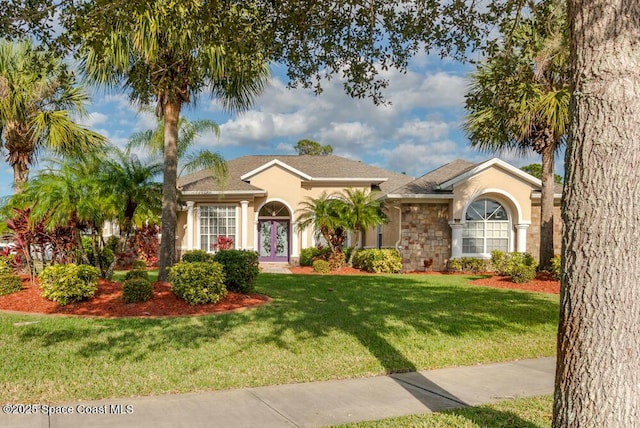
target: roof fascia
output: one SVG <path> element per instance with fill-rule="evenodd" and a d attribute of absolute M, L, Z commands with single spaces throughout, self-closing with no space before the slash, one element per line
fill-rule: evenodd
<path fill-rule="evenodd" d="M 477 166 L 466 172 L 452 178 L 440 184 L 437 188 L 441 190 L 451 190 L 453 186 L 491 167 L 496 166 L 505 170 L 509 173 L 521 179 L 538 188 L 541 188 L 542 184 L 541 180 L 521 170 L 498 158 L 493 158 Z"/>
<path fill-rule="evenodd" d="M 269 162 L 264 164 L 259 167 L 252 170 L 246 173 L 239 178 L 244 181 L 245 181 L 265 170 L 270 168 L 275 165 L 279 166 L 297 175 L 306 180 L 312 180 L 312 177 L 297 169 L 283 162 L 278 159 L 274 159 Z"/>

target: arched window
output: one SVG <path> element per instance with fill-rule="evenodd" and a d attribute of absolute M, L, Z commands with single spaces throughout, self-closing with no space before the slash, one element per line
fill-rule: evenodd
<path fill-rule="evenodd" d="M 509 251 L 509 238 L 510 224 L 507 212 L 503 206 L 494 200 L 488 199 L 479 199 L 470 204 L 467 210 L 462 237 L 462 252 L 465 254 L 487 254 L 494 250 Z"/>

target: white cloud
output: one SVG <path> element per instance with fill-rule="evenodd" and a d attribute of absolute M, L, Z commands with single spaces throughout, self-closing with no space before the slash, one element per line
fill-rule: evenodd
<path fill-rule="evenodd" d="M 404 172 L 415 177 L 420 176 L 429 171 L 454 160 L 459 157 L 458 148 L 455 142 L 448 140 L 443 140 L 424 144 L 402 143 L 390 149 L 384 149 L 380 151 L 380 155 L 385 159 L 386 167 L 391 170 Z"/>
<path fill-rule="evenodd" d="M 98 112 L 92 112 L 84 116 L 75 119 L 76 123 L 77 123 L 86 127 L 94 127 L 97 125 L 105 123 L 108 119 L 108 115 Z"/>
<path fill-rule="evenodd" d="M 421 140 L 426 139 L 432 140 L 437 138 L 441 138 L 447 136 L 451 128 L 451 125 L 441 120 L 424 120 L 414 119 L 403 123 L 396 133 L 396 137 L 400 140 L 407 138 L 412 140 L 419 139 Z"/>

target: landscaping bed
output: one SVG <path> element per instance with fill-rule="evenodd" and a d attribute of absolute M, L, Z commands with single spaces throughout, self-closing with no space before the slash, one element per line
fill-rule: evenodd
<path fill-rule="evenodd" d="M 560 282 L 552 278 L 551 275 L 545 272 L 541 272 L 537 274 L 536 278 L 526 283 L 516 283 L 512 282 L 510 277 L 506 276 L 498 276 L 488 273 L 486 278 L 482 278 L 469 281 L 471 285 L 485 286 L 497 288 L 513 289 L 540 292 L 554 294 L 559 294 L 560 288 Z M 329 272 L 330 275 L 372 275 L 371 273 L 345 266 L 338 270 Z M 298 266 L 289 268 L 293 274 L 303 274 L 326 275 L 313 272 L 312 267 Z M 456 273 L 428 271 L 421 271 L 417 272 L 410 272 L 407 274 L 430 275 L 470 275 L 467 273 Z"/>
<path fill-rule="evenodd" d="M 190 305 L 183 300 L 178 298 L 170 289 L 170 284 L 166 282 L 154 282 L 153 287 L 153 298 L 147 302 L 133 303 L 125 303 L 122 299 L 122 283 L 109 281 L 100 279 L 97 292 L 94 297 L 89 300 L 62 306 L 57 303 L 44 298 L 37 279 L 33 285 L 28 278 L 23 278 L 23 289 L 19 292 L 0 297 L 0 310 L 34 313 L 107 317 L 147 317 L 170 316 L 199 315 L 228 312 L 261 305 L 269 301 L 269 297 L 258 294 L 244 294 L 229 292 L 227 296 L 219 302 L 214 304 Z"/>
<path fill-rule="evenodd" d="M 515 289 L 555 294 L 559 294 L 560 290 L 560 282 L 552 278 L 551 275 L 545 272 L 539 272 L 534 280 L 524 283 L 516 283 L 512 282 L 511 278 L 507 276 L 491 276 L 486 278 L 476 279 L 469 282 L 469 284 L 483 286 L 493 287 L 498 288 Z"/>

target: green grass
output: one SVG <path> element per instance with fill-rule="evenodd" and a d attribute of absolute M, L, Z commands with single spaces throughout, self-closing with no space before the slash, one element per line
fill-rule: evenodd
<path fill-rule="evenodd" d="M 457 409 L 434 413 L 385 419 L 377 421 L 340 425 L 340 427 L 359 428 L 376 428 L 380 427 L 391 428 L 396 427 L 400 428 L 413 427 L 436 428 L 541 428 L 551 426 L 553 401 L 551 395 L 518 399 L 480 406 Z"/>
<path fill-rule="evenodd" d="M 119 270 L 121 271 L 114 271 L 113 275 L 112 280 L 118 282 L 123 282 L 125 276 L 128 271 L 124 270 Z M 153 270 L 148 270 L 149 279 L 152 283 L 153 282 L 157 281 L 158 275 L 158 271 L 159 270 L 155 269 Z"/>
<path fill-rule="evenodd" d="M 51 402 L 257 386 L 344 378 L 554 355 L 558 312 L 558 296 L 464 285 L 470 277 L 418 275 L 372 276 L 309 276 L 260 274 L 256 290 L 273 297 L 272 304 L 235 314 L 159 319 L 110 319 L 0 314 L 0 402 Z M 28 325 L 13 324 L 36 321 Z"/>

